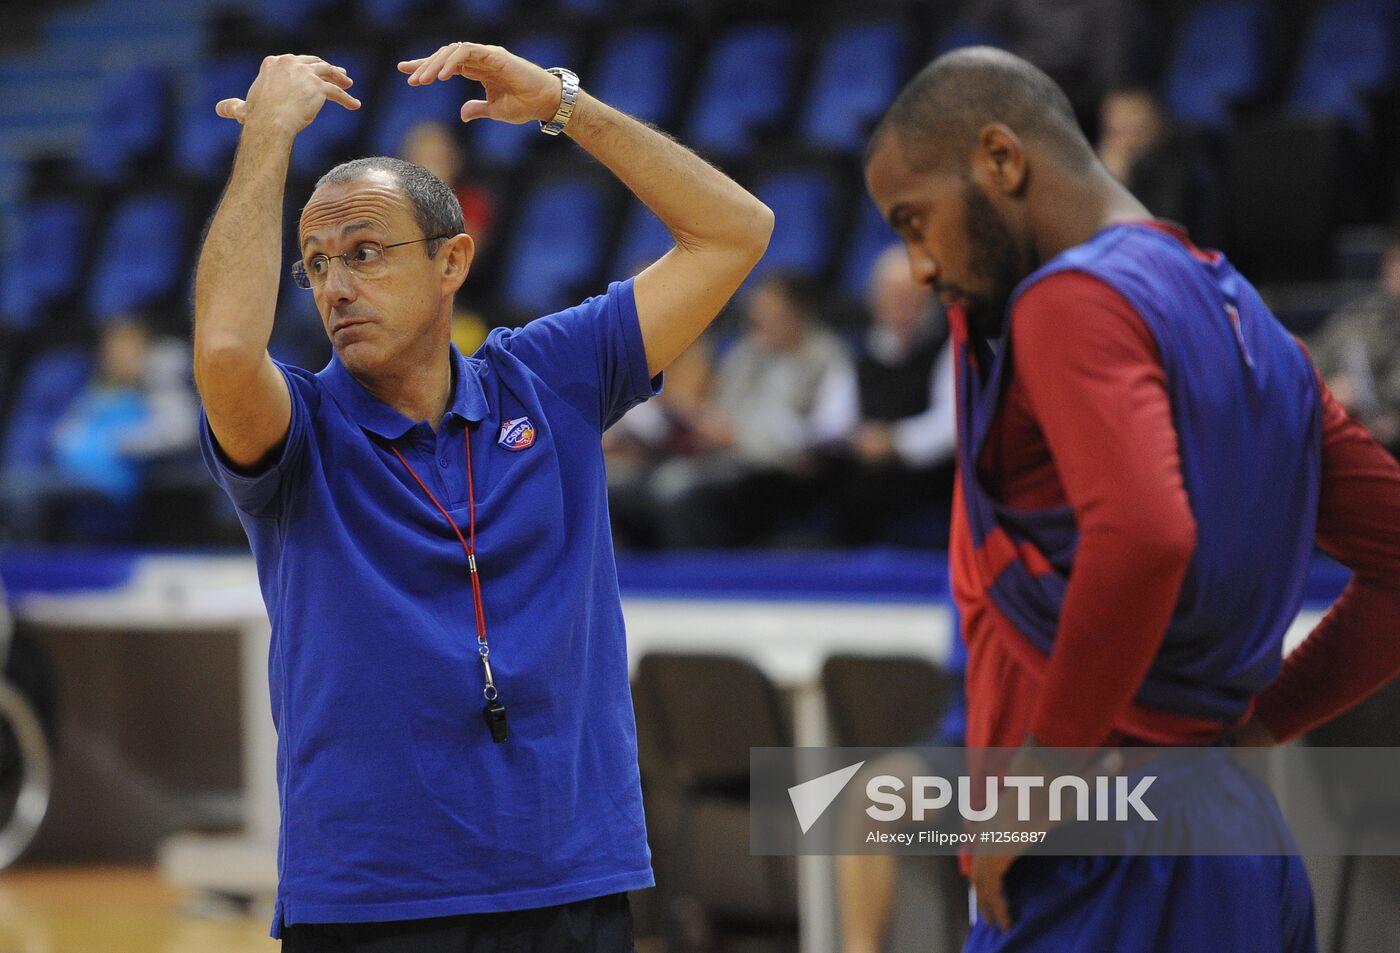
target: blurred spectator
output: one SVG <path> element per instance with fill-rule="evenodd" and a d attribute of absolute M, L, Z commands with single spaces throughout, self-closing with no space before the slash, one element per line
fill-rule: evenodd
<path fill-rule="evenodd" d="M 1106 168 L 1121 182 L 1127 184 L 1139 159 L 1148 151 L 1160 144 L 1165 135 L 1165 120 L 1158 101 L 1150 91 L 1142 89 L 1130 89 L 1108 93 L 1100 103 L 1100 124 L 1097 151 Z"/>
<path fill-rule="evenodd" d="M 124 538 L 133 533 L 147 466 L 154 461 L 194 449 L 198 409 L 189 385 L 189 364 L 185 345 L 153 343 L 148 328 L 138 320 L 120 319 L 104 325 L 98 347 L 98 365 L 90 380 L 54 426 L 50 439 L 51 456 L 48 465 L 32 471 L 4 474 L 3 520 L 11 535 L 24 539 L 80 533 L 83 538 Z"/>
<path fill-rule="evenodd" d="M 743 303 L 746 325 L 740 339 L 718 358 L 712 399 L 692 410 L 688 422 L 697 455 L 666 460 L 649 480 L 650 497 L 656 507 L 663 543 L 677 547 L 732 546 L 766 541 L 780 530 L 811 531 L 799 522 L 810 515 L 818 494 L 815 449 L 844 439 L 846 434 L 832 427 L 833 416 L 819 405 L 819 396 L 836 388 L 831 378 L 855 375 L 850 359 L 838 337 L 818 323 L 821 289 L 804 279 L 772 271 L 747 293 Z"/>
<path fill-rule="evenodd" d="M 497 199 L 492 190 L 480 182 L 473 181 L 459 140 L 448 125 L 433 120 L 415 124 L 405 135 L 402 158 L 426 168 L 452 187 L 462 208 L 467 233 L 474 239 L 478 257 L 489 242 L 497 210 Z"/>
<path fill-rule="evenodd" d="M 945 545 L 952 494 L 956 437 L 954 362 L 946 317 L 927 286 L 913 281 L 904 249 L 896 244 L 880 254 L 872 269 L 867 301 L 872 320 L 860 348 L 854 376 L 830 376 L 832 391 L 821 400 L 831 417 L 830 429 L 852 431 L 844 453 L 833 459 L 831 470 L 837 541 L 845 546 L 910 540 L 911 516 L 929 516 L 921 541 L 933 545 Z"/>
<path fill-rule="evenodd" d="M 1366 425 L 1393 454 L 1400 455 L 1400 222 L 1388 228 L 1382 253 L 1378 290 L 1345 306 L 1329 318 L 1309 343 L 1313 359 L 1334 395 L 1354 417 Z"/>
<path fill-rule="evenodd" d="M 1203 153 L 1192 140 L 1171 125 L 1156 94 L 1146 88 L 1116 90 L 1105 95 L 1101 103 L 1097 152 L 1107 169 L 1157 216 L 1182 225 L 1198 245 L 1216 244 L 1216 178 Z"/>
<path fill-rule="evenodd" d="M 603 447 L 606 455 L 609 501 L 615 544 L 626 547 L 655 548 L 664 544 L 650 484 L 657 470 L 666 460 L 688 458 L 702 451 L 695 427 L 691 423 L 703 414 L 711 378 L 710 347 L 704 337 L 693 344 L 666 368 L 665 388 L 660 396 L 634 407 L 604 434 Z"/>

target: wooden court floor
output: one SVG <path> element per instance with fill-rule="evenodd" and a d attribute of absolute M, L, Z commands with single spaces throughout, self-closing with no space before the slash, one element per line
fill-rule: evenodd
<path fill-rule="evenodd" d="M 152 868 L 57 867 L 53 868 L 21 868 L 0 873 L 0 953 L 277 953 L 280 945 L 267 936 L 269 917 L 255 917 L 219 908 L 191 892 L 162 883 Z"/>

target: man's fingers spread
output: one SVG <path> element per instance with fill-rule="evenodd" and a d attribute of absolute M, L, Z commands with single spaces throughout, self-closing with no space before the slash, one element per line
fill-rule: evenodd
<path fill-rule="evenodd" d="M 463 47 L 459 47 L 447 56 L 436 73 L 438 79 L 446 79 L 457 72 L 458 68 L 470 59 L 469 51 Z"/>
<path fill-rule="evenodd" d="M 353 85 L 353 81 L 344 69 L 328 64 L 322 64 L 313 68 L 318 77 L 343 89 L 347 89 Z"/>
<path fill-rule="evenodd" d="M 436 79 L 445 79 L 443 71 L 447 64 L 453 59 L 457 52 L 458 46 L 454 44 L 442 48 L 427 62 L 420 67 L 419 76 L 420 82 L 431 82 Z"/>
<path fill-rule="evenodd" d="M 453 69 L 465 72 L 472 70 L 492 69 L 499 66 L 494 57 L 495 48 L 479 44 L 463 43 L 453 56 Z"/>
<path fill-rule="evenodd" d="M 360 101 L 344 90 L 339 87 L 329 83 L 325 83 L 323 87 L 327 100 L 332 100 L 339 103 L 347 108 L 352 110 L 360 108 Z"/>
<path fill-rule="evenodd" d="M 495 48 L 487 45 L 468 42 L 464 42 L 459 45 L 459 52 L 463 60 L 483 62 L 489 59 Z"/>
<path fill-rule="evenodd" d="M 409 82 L 414 85 L 425 82 L 430 75 L 435 75 L 437 69 L 448 52 L 449 47 L 442 47 L 420 61 Z"/>

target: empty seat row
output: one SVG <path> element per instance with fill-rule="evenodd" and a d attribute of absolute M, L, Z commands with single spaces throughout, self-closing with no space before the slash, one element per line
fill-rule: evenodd
<path fill-rule="evenodd" d="M 1174 117 L 1186 124 L 1217 132 L 1231 128 L 1233 107 L 1260 98 L 1274 81 L 1280 65 L 1272 61 L 1279 30 L 1274 5 L 1262 0 L 1212 0 L 1201 5 L 1185 20 L 1173 47 L 1163 86 L 1165 100 Z M 1400 73 L 1400 3 L 1395 0 L 1329 0 L 1318 7 L 1306 27 L 1296 66 L 1285 86 L 1284 109 L 1297 115 L 1337 120 L 1363 131 L 1369 121 L 1366 95 L 1394 83 Z"/>
<path fill-rule="evenodd" d="M 86 315 L 101 321 L 160 302 L 177 292 L 188 262 L 188 211 L 182 198 L 174 193 L 152 192 L 131 195 L 117 206 L 95 243 L 87 241 L 89 212 L 78 198 L 47 198 L 22 207 L 18 216 L 18 240 L 0 265 L 0 326 L 23 330 L 33 328 L 51 307 L 65 303 L 81 285 L 84 268 L 89 267 L 85 299 L 79 303 Z"/>

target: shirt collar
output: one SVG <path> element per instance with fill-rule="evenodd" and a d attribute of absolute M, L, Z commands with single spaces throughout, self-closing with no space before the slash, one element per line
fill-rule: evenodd
<path fill-rule="evenodd" d="M 362 428 L 389 440 L 399 439 L 420 422 L 409 419 L 371 394 L 345 367 L 336 353 L 320 375 L 337 401 Z M 449 346 L 455 371 L 455 393 L 445 416 L 454 415 L 468 422 L 481 421 L 487 416 L 488 406 L 483 386 L 479 376 L 480 362 L 463 356 L 454 344 Z"/>

